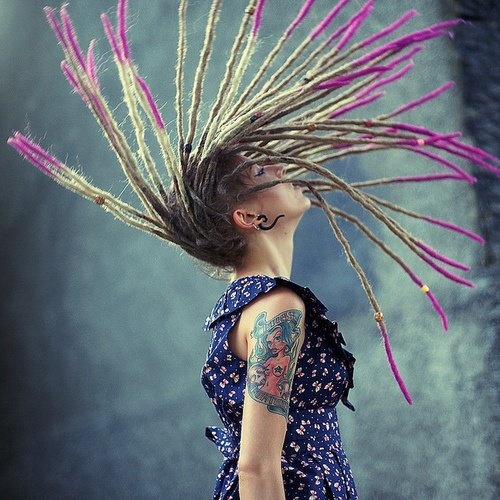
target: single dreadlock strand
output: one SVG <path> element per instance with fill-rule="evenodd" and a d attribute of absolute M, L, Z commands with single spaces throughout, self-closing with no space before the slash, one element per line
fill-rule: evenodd
<path fill-rule="evenodd" d="M 227 102 L 227 94 L 231 84 L 234 74 L 236 59 L 240 53 L 243 42 L 248 31 L 252 14 L 255 8 L 256 0 L 252 0 L 246 10 L 230 53 L 226 66 L 225 73 L 214 104 L 211 109 L 208 121 L 208 126 L 201 140 L 198 155 L 201 158 L 205 144 L 210 144 L 218 128 L 222 109 L 224 102 Z"/>
<path fill-rule="evenodd" d="M 310 145 L 315 143 L 319 143 L 331 145 L 336 143 L 345 144 L 346 138 L 333 135 L 325 135 L 319 136 L 288 132 L 284 133 L 268 135 L 245 136 L 240 139 L 240 143 L 253 143 L 258 142 L 262 145 L 266 145 L 270 142 L 279 141 L 295 141 L 299 144 L 304 143 Z M 376 146 L 389 146 L 400 147 L 405 150 L 405 145 L 400 142 L 404 139 L 394 139 L 386 136 L 377 138 L 366 138 L 362 137 L 356 138 L 349 138 L 347 141 L 352 145 L 366 144 Z"/>
<path fill-rule="evenodd" d="M 202 97 L 204 79 L 206 70 L 212 49 L 213 41 L 215 34 L 215 30 L 219 17 L 222 0 L 213 0 L 208 19 L 206 28 L 204 41 L 195 75 L 191 105 L 188 114 L 189 127 L 186 140 L 186 144 L 192 145 L 193 140 L 196 132 L 196 128 L 199 117 L 199 108 L 201 103 Z M 189 155 L 189 151 L 185 151 L 184 162 Z"/>
<path fill-rule="evenodd" d="M 348 241 L 335 220 L 334 214 L 329 210 L 328 206 L 320 194 L 312 192 L 320 203 L 323 210 L 337 239 L 340 243 L 347 257 L 348 261 L 355 271 L 358 276 L 371 305 L 375 315 L 381 315 L 381 310 L 372 288 L 368 280 L 364 271 L 355 258 Z M 412 404 L 412 399 L 395 361 L 392 351 L 386 327 L 383 320 L 376 321 L 383 340 L 384 346 L 391 370 L 405 398 L 409 404 Z"/>
<path fill-rule="evenodd" d="M 175 185 L 182 181 L 181 169 L 174 152 L 173 147 L 158 109 L 149 89 L 145 81 L 138 75 L 134 66 L 130 64 L 128 66 L 130 81 L 134 91 L 136 100 L 149 119 L 150 124 L 156 138 L 168 174 L 170 178 Z M 181 192 L 182 199 L 186 198 L 184 192 Z M 161 180 L 159 176 L 155 171 L 153 174 Z M 164 193 L 165 189 L 162 183 L 162 192 Z"/>
<path fill-rule="evenodd" d="M 384 346 L 389 364 L 394 377 L 399 386 L 402 393 L 409 404 L 412 404 L 412 399 L 404 381 L 400 373 L 393 355 L 387 331 L 379 305 L 369 282 L 363 270 L 355 258 L 352 252 L 348 241 L 343 234 L 336 222 L 332 213 L 328 210 L 328 206 L 322 205 L 323 210 L 327 216 L 330 224 L 345 252 L 351 265 L 355 270 L 360 280 L 374 311 L 375 316 L 377 319 L 377 324 L 383 340 Z M 319 195 L 318 200 L 322 203 L 325 201 Z"/>
<path fill-rule="evenodd" d="M 63 182 L 59 177 L 56 181 L 68 189 L 94 202 L 100 206 L 105 210 L 110 212 L 122 221 L 141 229 L 145 231 L 150 231 L 154 230 L 161 234 L 163 228 L 160 221 L 152 218 L 138 211 L 133 207 L 125 203 L 107 192 L 94 187 L 84 179 L 76 176 L 73 171 L 73 182 L 64 180 Z"/>
<path fill-rule="evenodd" d="M 179 157 L 182 157 L 183 151 L 183 146 L 185 142 L 184 135 L 183 93 L 184 79 L 184 65 L 186 56 L 187 46 L 186 15 L 188 0 L 180 0 L 178 11 L 178 36 L 177 59 L 175 71 L 176 93 L 176 97 L 175 106 L 177 118 L 177 130 L 179 145 Z"/>
<path fill-rule="evenodd" d="M 349 263 L 353 268 L 357 274 L 364 290 L 372 307 L 374 313 L 379 312 L 380 308 L 366 275 L 354 256 L 349 243 L 335 221 L 333 214 L 329 209 L 322 196 L 313 189 L 315 188 L 310 188 L 310 192 L 315 196 L 328 219 L 328 220 L 337 239 L 341 243 Z"/>
<path fill-rule="evenodd" d="M 432 91 L 418 99 L 410 102 L 406 104 L 387 114 L 381 115 L 378 119 L 383 121 L 403 113 L 428 101 L 429 100 L 434 99 L 456 84 L 453 82 L 447 82 L 436 89 Z"/>
<path fill-rule="evenodd" d="M 66 8 L 67 4 L 64 4 L 60 10 L 60 15 L 63 35 L 66 41 L 66 45 L 68 52 L 72 54 L 78 62 L 78 64 L 85 72 L 86 68 L 86 62 L 78 42 L 75 30 L 72 23 L 71 19 L 67 12 Z"/>
<path fill-rule="evenodd" d="M 412 240 L 416 246 L 417 246 L 429 255 L 435 259 L 440 261 L 450 266 L 463 271 L 470 271 L 471 267 L 448 257 L 423 242 L 412 237 Z"/>
<path fill-rule="evenodd" d="M 431 174 L 405 176 L 389 177 L 379 178 L 371 180 L 355 182 L 351 182 L 351 185 L 356 188 L 377 187 L 393 184 L 419 183 L 451 180 L 464 182 L 466 180 L 461 176 L 450 174 L 439 174 L 429 173 Z M 336 187 L 332 184 L 326 181 L 319 180 L 317 181 L 311 181 L 319 191 L 331 191 L 333 186 L 336 191 Z"/>

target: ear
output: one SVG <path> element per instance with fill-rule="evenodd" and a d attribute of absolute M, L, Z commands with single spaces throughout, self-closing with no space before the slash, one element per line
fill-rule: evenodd
<path fill-rule="evenodd" d="M 234 223 L 238 229 L 247 230 L 255 230 L 254 224 L 256 219 L 256 214 L 253 212 L 249 212 L 241 208 L 237 208 L 239 209 L 234 210 L 232 214 L 232 218 Z"/>

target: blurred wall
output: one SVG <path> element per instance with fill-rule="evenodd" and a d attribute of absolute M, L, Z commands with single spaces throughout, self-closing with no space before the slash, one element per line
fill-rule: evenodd
<path fill-rule="evenodd" d="M 221 456 L 204 437 L 204 427 L 218 421 L 197 380 L 208 341 L 200 326 L 226 284 L 208 278 L 177 250 L 119 224 L 98 208 L 65 191 L 24 163 L 4 143 L 1 147 L 0 250 L 2 272 L 0 374 L 1 394 L 0 497 L 7 499 L 209 499 Z M 482 173 L 477 188 L 450 186 L 448 190 L 413 187 L 391 198 L 405 204 L 411 196 L 413 209 L 440 216 L 486 233 L 490 244 L 481 249 L 455 236 L 414 226 L 414 232 L 429 239 L 434 246 L 474 266 L 471 278 L 479 285 L 475 291 L 459 289 L 430 274 L 428 280 L 451 316 L 450 332 L 445 336 L 425 300 L 390 263 L 353 231 L 348 231 L 358 256 L 370 275 L 391 328 L 395 354 L 416 403 L 407 406 L 390 375 L 364 295 L 321 215 L 312 211 L 298 232 L 294 279 L 314 289 L 330 308 L 358 361 L 352 398 L 357 413 L 339 410 L 345 445 L 363 499 L 496 499 L 494 476 L 495 451 L 495 336 L 498 324 L 499 183 Z M 125 187 L 114 159 L 91 118 L 58 71 L 60 54 L 41 11 L 45 3 L 37 0 L 0 0 L 1 136 L 3 142 L 13 129 L 28 129 L 59 156 L 80 167 L 98 184 L 119 194 Z M 461 129 L 466 123 L 472 141 L 499 155 L 497 55 L 500 12 L 495 2 L 404 0 L 396 2 L 380 1 L 371 21 L 378 28 L 396 18 L 398 12 L 414 7 L 421 11 L 420 26 L 461 13 L 474 24 L 458 28 L 455 40 L 435 40 L 421 56 L 410 83 L 395 87 L 385 102 L 388 109 L 428 91 L 450 78 L 459 85 L 441 99 L 410 117 L 443 131 Z M 131 2 L 131 36 L 134 57 L 163 106 L 167 121 L 172 120 L 173 68 L 175 62 L 177 1 Z M 103 83 L 118 114 L 125 117 L 110 55 L 98 18 L 102 10 L 114 14 L 114 0 L 74 2 L 69 6 L 83 45 L 97 35 Z M 233 34 L 229 28 L 239 22 L 239 9 L 225 11 L 212 71 L 207 80 L 207 92 L 214 94 L 226 56 L 224 50 Z M 399 154 L 374 160 L 368 157 L 340 163 L 338 168 L 366 175 L 381 162 L 390 169 L 416 159 Z M 190 8 L 191 57 L 198 51 L 208 2 L 197 1 Z M 283 12 L 290 4 L 284 0 L 271 0 L 263 40 L 285 22 Z M 319 1 L 317 17 L 333 4 Z"/>

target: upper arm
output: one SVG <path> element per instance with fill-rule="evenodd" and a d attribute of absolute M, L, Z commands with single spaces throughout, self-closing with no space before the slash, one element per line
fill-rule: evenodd
<path fill-rule="evenodd" d="M 276 461 L 280 457 L 286 428 L 292 383 L 300 350 L 304 337 L 304 303 L 291 289 L 281 288 L 272 291 L 250 305 L 243 313 L 241 326 L 245 329 L 248 345 L 247 361 L 248 365 L 242 428 L 241 454 L 248 461 L 267 459 Z"/>

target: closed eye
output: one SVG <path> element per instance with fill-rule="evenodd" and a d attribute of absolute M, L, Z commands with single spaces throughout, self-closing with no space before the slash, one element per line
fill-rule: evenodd
<path fill-rule="evenodd" d="M 263 167 L 261 167 L 257 172 L 255 175 L 256 177 L 261 176 L 265 174 L 265 168 Z"/>

